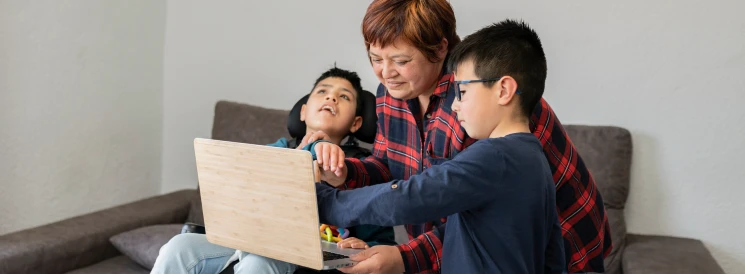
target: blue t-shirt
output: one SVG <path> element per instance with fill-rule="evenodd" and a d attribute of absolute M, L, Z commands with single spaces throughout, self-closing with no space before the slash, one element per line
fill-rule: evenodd
<path fill-rule="evenodd" d="M 452 159 L 409 178 L 347 191 L 330 188 L 322 184 L 316 184 L 321 222 L 342 226 L 365 224 L 390 226 L 424 222 L 448 216 L 447 223 L 434 230 L 443 243 L 441 273 L 562 273 L 565 267 L 564 249 L 556 208 L 554 183 L 550 169 L 539 142 L 531 133 L 516 133 L 504 137 L 479 140 Z"/>

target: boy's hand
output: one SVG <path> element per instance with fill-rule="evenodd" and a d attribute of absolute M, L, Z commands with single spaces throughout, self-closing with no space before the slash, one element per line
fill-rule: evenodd
<path fill-rule="evenodd" d="M 314 171 L 314 177 L 317 182 L 324 181 L 330 185 L 334 187 L 338 187 L 344 184 L 347 175 L 347 171 L 346 166 L 337 170 L 338 173 L 340 169 L 341 176 L 337 176 L 334 172 L 330 171 L 323 171 L 320 164 L 318 164 L 318 160 L 313 161 Z"/>
<path fill-rule="evenodd" d="M 330 185 L 334 187 L 338 187 L 344 184 L 346 180 L 347 174 L 347 168 L 345 162 L 341 161 L 342 166 L 335 171 L 325 171 L 319 166 L 321 165 L 316 165 L 316 178 L 320 177 L 322 181 L 324 181 Z"/>
<path fill-rule="evenodd" d="M 322 178 L 327 177 L 329 172 L 334 174 L 337 177 L 341 177 L 342 173 L 341 169 L 345 167 L 344 158 L 345 158 L 345 154 L 341 148 L 337 145 L 330 143 L 326 142 L 316 143 L 314 148 L 316 155 L 318 165 L 321 167 L 321 172 L 323 173 Z"/>
<path fill-rule="evenodd" d="M 329 141 L 330 137 L 325 132 L 321 131 L 318 131 L 314 132 L 308 132 L 303 138 L 300 144 L 298 144 L 297 149 L 301 149 L 307 145 L 318 140 L 324 140 Z"/>
<path fill-rule="evenodd" d="M 337 244 L 338 247 L 343 248 L 364 249 L 370 248 L 369 247 L 366 242 L 363 241 L 357 238 L 352 237 L 348 237 L 350 238 L 345 239 L 338 243 Z"/>
<path fill-rule="evenodd" d="M 314 170 L 314 174 L 316 182 L 324 181 L 330 185 L 334 187 L 338 187 L 344 184 L 347 175 L 347 171 L 346 166 L 337 170 L 339 172 L 343 175 L 337 176 L 334 172 L 330 171 L 323 171 L 320 164 L 316 163 L 319 161 L 315 160 L 317 161 L 313 161 Z"/>

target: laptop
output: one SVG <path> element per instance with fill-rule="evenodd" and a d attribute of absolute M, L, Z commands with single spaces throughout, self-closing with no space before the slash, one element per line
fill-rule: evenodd
<path fill-rule="evenodd" d="M 317 270 L 335 269 L 355 265 L 349 256 L 361 251 L 360 249 L 340 249 L 335 244 L 321 239 L 312 156 L 308 151 L 198 138 L 194 142 L 195 156 L 207 238 L 209 242 L 223 246 Z"/>

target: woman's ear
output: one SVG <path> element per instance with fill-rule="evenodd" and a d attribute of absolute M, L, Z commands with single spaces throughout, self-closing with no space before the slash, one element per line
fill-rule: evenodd
<path fill-rule="evenodd" d="M 306 104 L 303 104 L 300 111 L 300 120 L 304 122 L 305 122 L 305 114 Z"/>
<path fill-rule="evenodd" d="M 362 125 L 362 120 L 363 122 L 362 116 L 356 116 L 350 128 L 350 133 L 355 133 Z"/>
<path fill-rule="evenodd" d="M 438 48 L 437 55 L 438 59 L 440 60 L 444 60 L 447 55 L 448 51 L 448 46 L 449 44 L 447 39 L 445 38 L 443 38 L 440 43 Z"/>

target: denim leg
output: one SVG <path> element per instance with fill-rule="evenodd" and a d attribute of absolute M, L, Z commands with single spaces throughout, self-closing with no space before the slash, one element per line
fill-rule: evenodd
<path fill-rule="evenodd" d="M 265 257 L 244 252 L 241 252 L 240 258 L 240 262 L 235 265 L 234 270 L 234 274 L 293 274 L 298 267 L 297 265 Z"/>
<path fill-rule="evenodd" d="M 199 273 L 204 274 L 218 274 L 226 264 L 228 260 L 235 252 L 235 250 L 208 242 L 205 234 L 186 233 L 177 235 L 161 248 L 151 273 L 156 274 L 186 273 L 195 274 Z"/>

